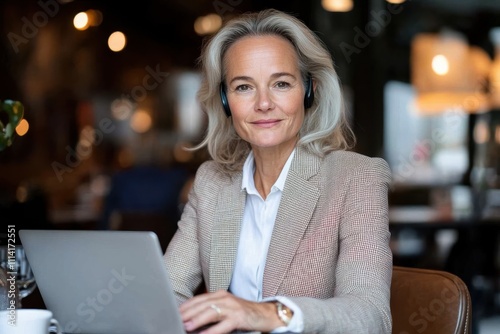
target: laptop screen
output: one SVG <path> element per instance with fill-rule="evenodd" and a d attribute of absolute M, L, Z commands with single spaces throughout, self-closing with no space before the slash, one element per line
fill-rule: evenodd
<path fill-rule="evenodd" d="M 51 310 L 65 333 L 108 334 L 120 333 L 149 334 L 174 334 L 185 333 L 163 258 L 161 247 L 157 237 L 153 232 L 131 231 L 20 230 L 19 235 L 35 277 L 36 282 L 47 309 Z"/>

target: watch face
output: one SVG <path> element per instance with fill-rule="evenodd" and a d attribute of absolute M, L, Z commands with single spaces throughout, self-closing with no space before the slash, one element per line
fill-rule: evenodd
<path fill-rule="evenodd" d="M 291 320 L 292 319 L 293 313 L 288 307 L 284 305 L 280 302 L 276 302 L 276 304 L 278 316 L 283 323 L 287 326 L 288 326 Z"/>

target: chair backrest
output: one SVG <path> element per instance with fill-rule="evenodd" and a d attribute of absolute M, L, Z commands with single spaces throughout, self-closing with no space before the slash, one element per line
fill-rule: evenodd
<path fill-rule="evenodd" d="M 457 276 L 444 271 L 412 268 L 394 266 L 391 290 L 391 310 L 393 321 L 393 334 L 462 334 L 471 332 L 471 301 L 469 292 L 464 282 Z"/>

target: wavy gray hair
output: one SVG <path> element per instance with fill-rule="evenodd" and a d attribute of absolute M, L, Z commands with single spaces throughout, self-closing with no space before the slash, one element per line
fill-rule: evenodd
<path fill-rule="evenodd" d="M 199 62 L 202 72 L 202 82 L 197 96 L 201 106 L 208 117 L 208 127 L 204 140 L 194 148 L 198 149 L 206 146 L 211 157 L 227 172 L 240 170 L 250 149 L 250 145 L 238 136 L 232 124 L 232 119 L 227 117 L 222 106 L 219 92 L 220 84 L 225 79 L 224 56 L 229 47 L 242 37 L 250 36 L 274 35 L 283 37 L 291 43 L 298 55 L 299 67 L 304 83 L 310 74 L 315 84 L 315 98 L 312 107 L 306 110 L 305 118 L 299 133 L 299 140 L 297 144 L 320 156 L 332 150 L 349 149 L 355 143 L 354 135 L 348 124 L 339 79 L 334 68 L 330 53 L 319 38 L 300 20 L 286 13 L 273 9 L 269 9 L 258 12 L 244 14 L 229 21 L 203 45 Z"/>

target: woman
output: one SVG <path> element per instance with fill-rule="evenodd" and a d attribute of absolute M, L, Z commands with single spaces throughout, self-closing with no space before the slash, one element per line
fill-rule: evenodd
<path fill-rule="evenodd" d="M 203 78 L 199 99 L 208 116 L 208 133 L 199 147 L 206 146 L 213 159 L 199 168 L 176 234 L 168 247 L 165 258 L 180 305 L 181 315 L 188 331 L 207 326 L 203 333 L 227 333 L 237 329 L 265 332 L 346 333 L 391 333 L 391 319 L 389 303 L 392 268 L 392 256 L 389 245 L 387 192 L 391 173 L 383 160 L 346 151 L 352 136 L 347 124 L 339 83 L 329 53 L 319 40 L 302 22 L 287 14 L 274 10 L 265 11 L 241 16 L 228 22 L 204 47 L 201 58 Z M 207 292 L 195 295 L 203 281 Z"/>

